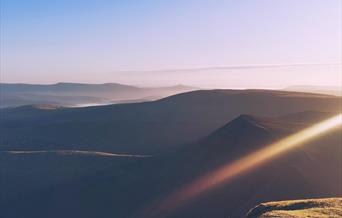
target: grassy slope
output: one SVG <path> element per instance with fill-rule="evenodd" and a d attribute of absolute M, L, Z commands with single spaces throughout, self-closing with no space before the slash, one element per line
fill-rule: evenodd
<path fill-rule="evenodd" d="M 263 203 L 259 205 L 250 211 L 247 218 L 275 218 L 279 217 L 286 218 L 307 218 L 312 217 L 329 218 L 342 217 L 342 198 L 326 198 L 324 199 L 316 199 L 298 200 L 284 201 Z"/>

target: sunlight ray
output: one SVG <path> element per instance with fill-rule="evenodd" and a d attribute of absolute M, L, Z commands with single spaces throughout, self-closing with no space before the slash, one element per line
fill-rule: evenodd
<path fill-rule="evenodd" d="M 290 150 L 300 146 L 306 142 L 315 138 L 316 138 L 332 129 L 336 128 L 342 124 L 342 114 L 338 115 L 318 123 L 269 145 L 235 161 L 231 162 L 204 176 L 185 186 L 177 192 L 173 193 L 157 205 L 155 212 L 159 212 L 169 210 L 182 205 L 188 201 L 216 186 L 226 182 L 242 173 L 257 167 L 263 163 L 277 157 Z"/>

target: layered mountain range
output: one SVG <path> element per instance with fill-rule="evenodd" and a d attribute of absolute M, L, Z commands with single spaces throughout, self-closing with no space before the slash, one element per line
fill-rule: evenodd
<path fill-rule="evenodd" d="M 262 202 L 295 199 L 331 197 L 341 196 L 341 129 L 337 128 L 257 167 L 217 186 L 212 187 L 197 197 L 174 207 L 160 209 L 160 203 L 187 186 L 222 167 L 242 158 L 270 144 L 328 118 L 340 113 L 340 98 L 331 96 L 278 91 L 252 90 L 213 90 L 189 92 L 152 102 L 81 108 L 68 108 L 29 106 L 1 110 L 0 185 L 2 189 L 0 200 L 0 207 L 4 217 L 169 217 L 245 217 L 249 209 Z"/>
<path fill-rule="evenodd" d="M 139 102 L 155 100 L 168 96 L 188 91 L 196 90 L 198 88 L 181 85 L 166 87 L 140 87 L 115 83 L 96 84 L 76 83 L 60 83 L 43 85 L 41 84 L 22 84 L 0 83 L 1 99 L 0 103 L 0 108 L 21 106 L 35 104 L 46 104 L 71 107 L 80 107 L 96 105 L 104 105 L 122 103 Z"/>
<path fill-rule="evenodd" d="M 341 106 L 341 98 L 333 96 L 292 92 L 265 90 L 203 90 L 179 94 L 156 101 L 150 102 L 124 104 L 79 108 L 66 108 L 49 105 L 32 105 L 13 108 L 0 109 L 1 149 L 21 149 L 36 150 L 67 149 L 90 150 L 94 149 L 109 152 L 135 154 L 159 154 L 203 138 L 216 129 L 227 123 L 241 114 L 248 114 L 260 116 L 278 116 L 298 112 L 313 110 L 327 112 L 339 111 Z"/>

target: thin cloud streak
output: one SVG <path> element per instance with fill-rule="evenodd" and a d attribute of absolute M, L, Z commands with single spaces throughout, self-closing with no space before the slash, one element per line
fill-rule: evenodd
<path fill-rule="evenodd" d="M 123 70 L 113 71 L 110 73 L 167 73 L 178 72 L 183 73 L 190 72 L 209 71 L 216 70 L 214 71 L 227 70 L 240 70 L 261 69 L 269 69 L 276 68 L 297 67 L 302 67 L 323 66 L 341 66 L 342 64 L 342 63 L 320 63 L 316 64 L 308 63 L 300 63 L 296 64 L 288 64 L 266 65 L 247 65 L 225 66 L 204 67 L 192 68 L 187 68 L 171 69 L 149 70 Z"/>

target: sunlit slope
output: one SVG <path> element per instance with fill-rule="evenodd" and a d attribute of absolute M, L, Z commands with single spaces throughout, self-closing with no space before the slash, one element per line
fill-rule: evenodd
<path fill-rule="evenodd" d="M 284 201 L 263 203 L 257 206 L 250 211 L 247 216 L 249 218 L 307 218 L 311 217 L 330 218 L 337 218 L 342 217 L 342 198 L 327 198 L 325 199 L 318 199 L 296 200 Z"/>
<path fill-rule="evenodd" d="M 241 114 L 251 114 L 261 116 L 275 116 L 310 110 L 327 111 L 339 111 L 341 98 L 323 95 L 267 90 L 202 90 L 176 95 L 158 101 L 152 102 L 69 109 L 65 108 L 57 108 L 53 110 L 35 106 L 29 106 L 0 110 L 1 115 L 0 124 L 1 141 L 0 149 L 24 149 L 47 150 L 69 149 L 82 150 L 99 150 L 117 153 L 133 153 L 154 154 L 163 152 L 200 139 L 227 123 Z"/>

